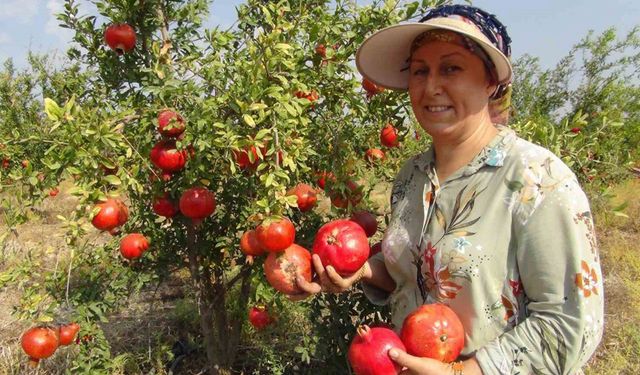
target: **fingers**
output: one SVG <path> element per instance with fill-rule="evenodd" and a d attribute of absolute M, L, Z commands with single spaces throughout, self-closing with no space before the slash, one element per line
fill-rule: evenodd
<path fill-rule="evenodd" d="M 391 348 L 388 353 L 389 357 L 400 366 L 404 367 L 404 371 L 400 373 L 404 375 L 413 374 L 438 374 L 449 373 L 450 368 L 445 363 L 429 358 L 423 358 L 410 355 L 404 351 L 397 348 Z"/>
<path fill-rule="evenodd" d="M 297 275 L 296 280 L 296 284 L 304 293 L 288 296 L 289 299 L 293 301 L 297 301 L 305 299 L 312 295 L 322 292 L 339 293 L 349 289 L 353 283 L 358 277 L 358 272 L 346 278 L 344 278 L 331 266 L 324 267 L 320 258 L 317 254 L 312 254 L 312 261 L 316 275 L 315 281 L 310 282 L 300 275 Z"/>
<path fill-rule="evenodd" d="M 326 269 L 326 273 L 328 277 L 327 277 L 329 281 L 330 282 L 335 285 L 341 289 L 348 289 L 351 285 L 351 283 L 347 281 L 349 279 L 345 279 L 339 274 L 337 272 L 332 266 L 327 266 Z"/>
<path fill-rule="evenodd" d="M 310 294 L 316 294 L 322 291 L 322 287 L 321 285 L 317 283 L 312 281 L 312 282 L 307 281 L 304 277 L 298 274 L 296 277 L 296 283 L 299 288 L 304 292 Z"/>
<path fill-rule="evenodd" d="M 413 371 L 419 371 L 422 367 L 422 363 L 421 358 L 412 356 L 407 353 L 406 352 L 396 348 L 391 348 L 388 353 L 389 357 L 395 362 L 400 365 L 407 368 L 405 371 L 410 371 L 407 373 L 413 373 Z"/>
<path fill-rule="evenodd" d="M 312 257 L 312 262 L 317 275 L 320 279 L 321 281 L 325 279 L 326 278 L 325 273 L 325 269 L 320 258 L 317 254 L 313 254 Z"/>
<path fill-rule="evenodd" d="M 300 293 L 302 294 L 288 295 L 287 294 L 287 298 L 290 300 L 295 302 L 303 300 L 307 298 L 313 294 L 307 293 Z"/>

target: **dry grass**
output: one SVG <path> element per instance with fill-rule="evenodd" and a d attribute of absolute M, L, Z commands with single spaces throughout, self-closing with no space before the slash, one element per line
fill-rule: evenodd
<path fill-rule="evenodd" d="M 640 221 L 640 201 L 637 196 L 640 189 L 640 179 L 635 179 L 616 187 L 613 192 L 616 196 L 609 201 L 609 208 L 618 207 L 624 200 L 629 204 L 624 212 L 628 217 L 617 216 L 604 207 L 596 210 L 596 224 L 599 234 L 601 260 L 603 269 L 605 289 L 605 333 L 600 347 L 587 370 L 587 374 L 600 375 L 626 374 L 633 375 L 640 373 L 640 306 L 640 290 L 636 282 L 640 279 Z"/>

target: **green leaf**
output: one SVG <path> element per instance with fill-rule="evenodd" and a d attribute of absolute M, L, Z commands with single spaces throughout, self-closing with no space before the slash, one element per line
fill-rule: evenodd
<path fill-rule="evenodd" d="M 54 162 L 53 164 L 47 164 L 47 167 L 51 170 L 56 170 L 60 168 L 61 166 L 62 165 L 58 162 Z"/>
<path fill-rule="evenodd" d="M 252 116 L 247 114 L 244 114 L 242 117 L 244 122 L 251 127 L 255 127 L 256 125 L 256 124 Z"/>
<path fill-rule="evenodd" d="M 255 137 L 256 141 L 257 140 L 263 139 L 267 134 L 270 134 L 271 130 L 272 129 L 262 129 L 258 131 Z"/>
<path fill-rule="evenodd" d="M 252 111 L 262 110 L 268 108 L 268 107 L 266 104 L 262 103 L 254 103 L 249 106 L 249 110 Z"/>
<path fill-rule="evenodd" d="M 268 187 L 272 185 L 274 181 L 274 174 L 269 174 L 266 178 L 265 183 L 265 187 Z"/>
<path fill-rule="evenodd" d="M 113 175 L 107 175 L 106 177 L 105 175 L 105 180 L 112 185 L 119 186 L 117 185 L 121 185 L 121 181 L 117 176 Z"/>
<path fill-rule="evenodd" d="M 405 14 L 405 19 L 407 19 L 411 18 L 416 11 L 419 5 L 417 1 L 409 4 L 408 5 Z"/>
<path fill-rule="evenodd" d="M 71 174 L 80 174 L 81 172 L 78 168 L 71 166 L 69 167 L 67 167 L 67 171 Z"/>
<path fill-rule="evenodd" d="M 55 101 L 49 98 L 45 98 L 44 101 L 45 108 L 45 112 L 50 120 L 55 121 L 59 121 L 61 117 L 62 117 L 64 113 L 63 111 Z"/>

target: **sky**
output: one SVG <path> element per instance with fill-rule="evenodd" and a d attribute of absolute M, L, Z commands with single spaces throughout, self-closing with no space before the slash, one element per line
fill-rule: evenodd
<path fill-rule="evenodd" d="M 538 57 L 543 68 L 551 68 L 578 42 L 591 30 L 599 33 L 612 26 L 616 27 L 620 35 L 629 31 L 635 26 L 640 25 L 640 0 L 482 0 L 475 0 L 472 4 L 497 15 L 512 37 L 512 54 L 514 58 L 527 54 Z M 63 9 L 64 0 L 0 0 L 0 61 L 4 62 L 8 58 L 12 58 L 18 67 L 24 67 L 27 51 L 64 55 L 64 51 L 69 44 L 72 32 L 59 27 L 54 15 Z M 211 7 L 211 15 L 207 25 L 230 26 L 236 19 L 235 5 L 245 2 L 238 0 L 214 0 Z M 89 0 L 76 0 L 81 4 L 85 3 L 89 4 Z M 359 0 L 360 5 L 371 1 Z"/>

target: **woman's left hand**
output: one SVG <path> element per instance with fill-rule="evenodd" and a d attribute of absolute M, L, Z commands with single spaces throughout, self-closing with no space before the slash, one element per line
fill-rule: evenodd
<path fill-rule="evenodd" d="M 389 350 L 389 357 L 395 362 L 405 368 L 400 374 L 403 375 L 436 375 L 451 374 L 453 373 L 451 367 L 446 363 L 433 359 L 413 356 L 401 350 L 396 348 Z"/>

